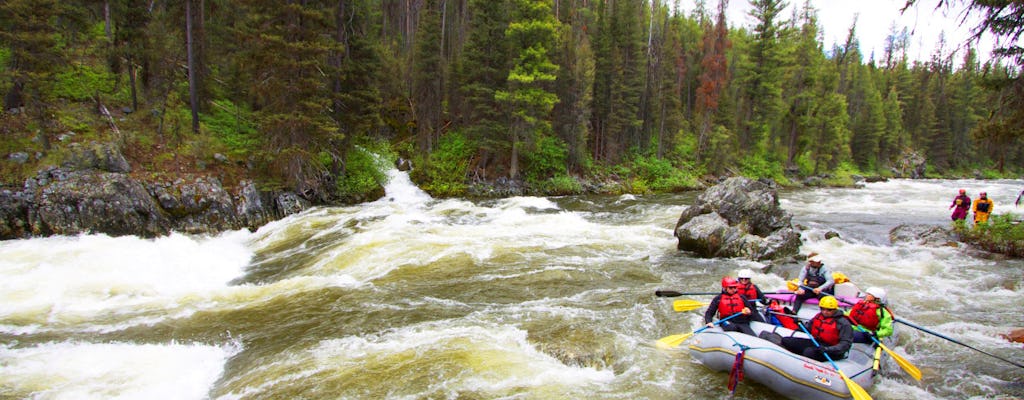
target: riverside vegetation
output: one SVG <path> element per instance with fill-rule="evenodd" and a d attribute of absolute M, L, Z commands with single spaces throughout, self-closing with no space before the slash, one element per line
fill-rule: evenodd
<path fill-rule="evenodd" d="M 723 8 L 709 9 L 703 0 L 690 15 L 660 0 L 602 2 L 522 0 L 423 1 L 404 8 L 394 2 L 160 1 L 8 0 L 0 4 L 0 85 L 5 111 L 0 119 L 0 181 L 9 188 L 19 187 L 43 168 L 67 165 L 73 144 L 112 143 L 125 155 L 136 180 L 168 179 L 183 173 L 216 176 L 228 189 L 249 179 L 266 192 L 292 191 L 313 204 L 354 203 L 380 195 L 382 159 L 412 159 L 414 182 L 434 196 L 668 192 L 692 189 L 731 175 L 773 179 L 781 184 L 851 185 L 856 175 L 891 177 L 1019 176 L 1024 154 L 1024 98 L 1021 50 L 1012 45 L 995 49 L 1000 58 L 981 62 L 973 48 L 937 48 L 927 62 L 907 57 L 910 38 L 906 30 L 890 32 L 884 54 L 861 54 L 854 24 L 844 43 L 822 44 L 815 9 L 800 3 L 788 19 L 783 1 L 752 0 L 754 28 L 727 25 Z M 1022 32 L 1019 3 L 967 1 L 972 11 L 984 16 L 977 30 L 1014 38 Z M 1001 3 L 1017 14 L 999 14 Z"/>

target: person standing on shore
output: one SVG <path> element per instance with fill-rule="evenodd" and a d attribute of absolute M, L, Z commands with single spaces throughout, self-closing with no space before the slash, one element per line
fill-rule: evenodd
<path fill-rule="evenodd" d="M 949 208 L 954 209 L 951 218 L 954 221 L 961 220 L 965 220 L 971 207 L 972 201 L 970 197 L 966 195 L 966 189 L 960 189 L 958 194 L 953 201 Z"/>
<path fill-rule="evenodd" d="M 983 223 L 987 223 L 987 221 L 994 208 L 994 204 L 992 200 L 987 198 L 987 193 L 983 191 L 979 193 L 979 198 L 974 200 L 973 207 L 975 224 Z"/>

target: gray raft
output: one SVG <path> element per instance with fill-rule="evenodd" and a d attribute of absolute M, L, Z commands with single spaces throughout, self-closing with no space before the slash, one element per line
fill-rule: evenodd
<path fill-rule="evenodd" d="M 693 358 L 712 370 L 729 372 L 733 370 L 739 352 L 743 350 L 743 384 L 752 380 L 790 399 L 813 400 L 851 399 L 851 395 L 847 385 L 828 361 L 820 362 L 790 352 L 781 346 L 767 340 L 737 332 L 725 332 L 717 326 L 693 336 L 689 343 L 689 352 Z M 874 377 L 878 372 L 878 359 L 882 352 L 871 344 L 854 343 L 847 357 L 836 361 L 836 365 L 851 379 L 866 390 L 873 385 Z M 805 333 L 766 323 L 751 322 L 751 327 L 757 335 L 765 331 L 777 333 L 782 336 L 808 337 Z M 800 312 L 800 317 L 809 319 L 819 311 L 814 299 L 804 304 Z M 768 296 L 781 300 L 785 306 L 792 306 L 792 295 Z"/>

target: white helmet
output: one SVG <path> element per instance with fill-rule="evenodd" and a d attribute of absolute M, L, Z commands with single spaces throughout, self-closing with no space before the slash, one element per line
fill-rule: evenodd
<path fill-rule="evenodd" d="M 885 302 L 886 292 L 884 289 L 877 287 L 869 287 L 863 292 L 869 294 L 878 299 L 883 303 Z"/>
<path fill-rule="evenodd" d="M 742 269 L 737 272 L 737 278 L 752 278 L 752 271 L 749 269 Z"/>

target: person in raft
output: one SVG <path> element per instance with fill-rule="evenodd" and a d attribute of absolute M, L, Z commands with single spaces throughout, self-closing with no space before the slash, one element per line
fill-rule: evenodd
<path fill-rule="evenodd" d="M 813 317 L 807 327 L 810 333 L 818 343 L 817 347 L 812 339 L 796 337 L 782 337 L 782 346 L 791 352 L 819 361 L 826 361 L 825 353 L 833 360 L 837 360 L 845 358 L 853 343 L 853 329 L 850 322 L 838 308 L 838 300 L 832 296 L 825 296 L 819 302 L 820 312 Z"/>
<path fill-rule="evenodd" d="M 808 259 L 807 264 L 801 270 L 796 281 L 803 285 L 812 289 L 808 290 L 802 287 L 798 288 L 794 291 L 796 295 L 793 313 L 798 313 L 804 302 L 809 299 L 819 297 L 822 293 L 831 294 L 834 283 L 833 273 L 823 264 L 823 258 L 819 255 L 814 255 Z"/>
<path fill-rule="evenodd" d="M 755 334 L 749 325 L 751 320 L 763 322 L 758 313 L 753 313 L 748 305 L 748 299 L 744 296 L 738 293 L 739 289 L 739 285 L 738 281 L 730 277 L 724 277 L 721 282 L 722 289 L 722 293 L 713 298 L 706 311 L 704 317 L 704 321 L 708 327 L 714 327 L 712 320 L 717 313 L 719 319 L 725 318 L 741 312 L 741 315 L 721 324 L 721 328 L 725 331 L 736 331 L 753 336 Z"/>
<path fill-rule="evenodd" d="M 762 304 L 768 304 L 768 299 L 757 285 L 753 284 L 751 280 L 753 273 L 751 269 L 742 269 L 737 272 L 737 279 L 739 286 L 738 293 L 746 297 L 750 303 L 747 304 L 751 307 L 757 307 L 755 302 L 759 302 Z"/>
<path fill-rule="evenodd" d="M 974 224 L 987 223 L 988 219 L 994 208 L 994 204 L 992 200 L 987 198 L 987 192 L 979 192 L 979 198 L 975 200 L 973 204 L 974 218 Z"/>
<path fill-rule="evenodd" d="M 971 207 L 972 201 L 970 197 L 966 195 L 966 189 L 960 189 L 958 196 L 955 197 L 949 208 L 954 209 L 951 218 L 954 221 L 961 220 L 965 220 Z"/>
<path fill-rule="evenodd" d="M 885 299 L 886 293 L 884 289 L 877 287 L 868 287 L 864 293 L 864 297 L 848 311 L 847 316 L 851 321 L 853 325 L 859 325 L 868 332 L 855 329 L 852 340 L 856 343 L 873 343 L 872 336 L 877 339 L 888 337 L 893 334 L 893 319 L 891 314 L 885 306 Z"/>

